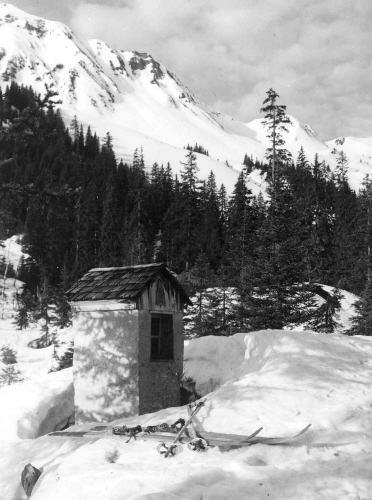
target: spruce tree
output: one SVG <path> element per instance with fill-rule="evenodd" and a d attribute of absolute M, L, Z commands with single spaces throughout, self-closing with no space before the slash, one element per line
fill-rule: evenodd
<path fill-rule="evenodd" d="M 281 329 L 286 326 L 307 323 L 315 312 L 315 300 L 310 286 L 307 282 L 306 264 L 304 248 L 304 225 L 302 213 L 299 211 L 293 191 L 285 175 L 291 158 L 285 146 L 281 133 L 289 121 L 285 114 L 285 106 L 276 104 L 277 95 L 271 88 L 261 110 L 266 113 L 265 120 L 272 146 L 267 151 L 267 157 L 271 163 L 273 173 L 269 191 L 271 197 L 262 226 L 255 231 L 255 243 L 252 255 L 243 268 L 241 286 L 241 315 L 246 318 L 250 329 L 273 328 Z"/>
<path fill-rule="evenodd" d="M 356 230 L 358 213 L 357 200 L 356 194 L 350 187 L 345 172 L 336 178 L 334 197 L 335 215 L 334 243 L 335 245 L 335 263 L 333 267 L 333 283 L 343 289 L 354 292 L 353 283 L 353 271 L 355 263 L 359 256 L 359 250 L 357 244 Z"/>
<path fill-rule="evenodd" d="M 306 203 L 307 211 L 311 213 L 310 226 L 310 231 L 307 248 L 309 268 L 309 280 L 326 284 L 333 284 L 332 277 L 332 268 L 336 258 L 335 253 L 335 219 L 333 187 L 329 187 L 330 176 L 324 161 L 320 162 L 317 153 L 310 167 L 311 176 L 308 181 L 308 194 Z"/>
<path fill-rule="evenodd" d="M 336 167 L 334 171 L 334 175 L 336 180 L 336 185 L 341 186 L 348 182 L 348 161 L 346 156 L 344 152 L 342 151 L 341 151 L 338 156 L 336 162 Z"/>
<path fill-rule="evenodd" d="M 28 327 L 32 321 L 33 313 L 35 309 L 37 304 L 35 298 L 29 290 L 25 287 L 23 287 L 21 292 L 16 292 L 17 311 L 14 318 L 13 324 L 20 330 L 24 329 Z"/>
<path fill-rule="evenodd" d="M 102 225 L 100 239 L 101 237 L 100 254 L 100 266 L 104 266 L 109 267 L 122 265 L 123 260 L 122 251 L 122 242 L 120 237 L 122 225 L 122 220 L 120 216 L 120 200 L 121 194 L 118 189 L 119 185 L 118 182 L 117 173 L 116 171 L 111 173 L 110 177 L 107 184 L 106 195 L 103 206 Z"/>
<path fill-rule="evenodd" d="M 54 314 L 53 325 L 58 328 L 66 328 L 70 326 L 72 322 L 71 317 L 71 308 L 64 293 L 66 289 L 66 285 L 62 282 L 54 288 L 54 304 L 55 302 Z"/>
<path fill-rule="evenodd" d="M 60 357 L 58 361 L 58 370 L 60 370 L 68 368 L 73 366 L 73 359 L 74 349 L 73 342 L 65 351 Z"/>
<path fill-rule="evenodd" d="M 207 256 L 213 268 L 217 269 L 221 258 L 223 246 L 224 231 L 220 209 L 216 182 L 215 177 L 212 171 L 204 185 L 201 194 L 201 218 L 202 216 L 200 236 L 199 240 L 203 251 Z"/>
<path fill-rule="evenodd" d="M 211 302 L 214 291 L 213 288 L 216 283 L 216 278 L 215 274 L 211 268 L 209 260 L 205 253 L 201 252 L 197 257 L 196 261 L 192 268 L 186 271 L 180 275 L 180 280 L 188 294 L 196 298 L 193 309 L 194 314 L 192 314 L 193 323 L 190 334 L 195 337 L 213 334 L 217 326 L 213 320 L 213 314 L 211 306 Z M 187 315 L 190 316 L 190 310 Z"/>
<path fill-rule="evenodd" d="M 360 190 L 357 199 L 357 213 L 355 231 L 355 239 L 358 250 L 359 249 L 357 258 L 355 259 L 351 275 L 354 293 L 361 295 L 365 289 L 368 280 L 371 279 L 372 261 L 372 182 L 370 176 L 366 175 L 363 181 L 363 186 Z"/>
<path fill-rule="evenodd" d="M 20 371 L 15 365 L 11 364 L 12 365 L 8 365 L 0 370 L 0 386 L 4 386 L 11 385 L 11 384 L 23 381 L 24 379 Z"/>
<path fill-rule="evenodd" d="M 53 319 L 52 313 L 54 301 L 54 291 L 50 284 L 49 280 L 46 274 L 45 269 L 42 272 L 42 279 L 38 295 L 38 303 L 36 308 L 34 312 L 34 319 L 41 322 L 41 330 L 43 333 L 39 343 L 39 347 L 47 347 L 52 344 L 51 330 Z"/>
<path fill-rule="evenodd" d="M 244 267 L 244 284 L 242 292 L 242 304 L 250 329 L 274 328 L 281 329 L 289 325 L 297 325 L 309 322 L 316 309 L 313 291 L 307 281 L 304 257 L 303 242 L 301 237 L 302 227 L 301 214 L 298 213 L 295 200 L 288 184 L 282 181 L 268 208 L 267 217 L 264 221 L 262 227 L 256 231 L 256 244 L 253 262 Z"/>
<path fill-rule="evenodd" d="M 11 364 L 15 364 L 17 363 L 16 352 L 15 350 L 8 346 L 4 346 L 0 348 L 0 356 L 1 362 L 8 365 Z"/>
<path fill-rule="evenodd" d="M 337 321 L 336 317 L 340 310 L 341 306 L 340 302 L 343 296 L 341 291 L 337 288 L 330 292 L 323 290 L 320 285 L 314 285 L 314 292 L 322 297 L 323 301 L 313 314 L 308 326 L 313 330 L 332 334 L 339 325 Z"/>
<path fill-rule="evenodd" d="M 354 307 L 356 311 L 356 315 L 351 319 L 352 327 L 346 332 L 350 335 L 357 335 L 372 336 L 372 280 L 370 277 L 367 281 L 366 285 L 361 297 L 358 301 L 354 303 Z"/>
<path fill-rule="evenodd" d="M 79 278 L 90 269 L 98 266 L 101 253 L 100 249 L 101 245 L 101 212 L 102 208 L 99 188 L 96 182 L 92 179 L 85 188 L 82 193 L 78 217 L 75 222 L 75 245 L 76 253 L 73 272 L 75 278 Z"/>
<path fill-rule="evenodd" d="M 257 213 L 253 205 L 253 198 L 252 193 L 246 184 L 245 174 L 241 172 L 236 183 L 228 204 L 227 251 L 231 269 L 235 277 L 235 286 L 240 286 L 241 282 L 241 272 L 251 257 L 254 244 L 254 234 L 257 228 Z"/>
<path fill-rule="evenodd" d="M 259 112 L 265 113 L 265 119 L 262 124 L 267 128 L 268 133 L 267 135 L 272 146 L 266 150 L 266 157 L 271 166 L 271 179 L 272 185 L 275 190 L 280 174 L 279 170 L 287 164 L 291 157 L 291 154 L 284 148 L 285 142 L 281 133 L 288 131 L 287 126 L 291 124 L 290 118 L 286 114 L 286 106 L 277 104 L 277 98 L 280 96 L 271 88 L 267 93 L 267 97 L 263 102 L 263 106 Z"/>
<path fill-rule="evenodd" d="M 180 219 L 178 223 L 178 234 L 175 235 L 177 241 L 176 245 L 180 252 L 180 256 L 185 265 L 186 269 L 195 261 L 198 249 L 197 244 L 199 232 L 200 216 L 199 218 L 200 200 L 200 194 L 198 174 L 199 169 L 197 165 L 195 154 L 191 150 L 186 156 L 186 161 L 180 164 L 184 167 L 181 171 L 180 197 Z"/>

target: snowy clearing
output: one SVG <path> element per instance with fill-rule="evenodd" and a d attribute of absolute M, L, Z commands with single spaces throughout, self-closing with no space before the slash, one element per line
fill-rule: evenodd
<path fill-rule="evenodd" d="M 33 491 L 32 498 L 37 500 L 124 499 L 263 499 L 368 499 L 372 497 L 371 457 L 372 445 L 372 397 L 369 386 L 372 374 L 372 345 L 367 339 L 309 332 L 262 331 L 228 337 L 207 337 L 185 342 L 186 374 L 195 379 L 197 392 L 208 395 L 206 405 L 198 414 L 196 429 L 249 434 L 263 425 L 262 435 L 268 436 L 293 434 L 311 422 L 312 428 L 291 446 L 271 446 L 260 444 L 227 452 L 212 448 L 203 453 L 191 452 L 185 445 L 180 454 L 165 461 L 157 452 L 155 441 L 131 441 L 127 445 L 123 439 L 93 439 L 66 437 L 44 437 L 20 440 L 20 436 L 14 436 L 15 423 L 3 419 L 1 426 L 2 453 L 1 462 L 0 499 L 18 500 L 26 498 L 20 483 L 21 472 L 27 463 L 31 463 L 43 472 Z M 71 369 L 31 381 L 0 389 L 1 406 L 10 409 L 18 408 L 18 422 L 24 422 L 22 411 L 28 414 L 28 432 L 38 429 L 37 414 L 42 419 L 53 405 L 58 408 L 56 391 L 60 390 L 60 409 L 68 409 L 73 396 L 68 391 L 71 384 Z M 152 424 L 164 421 L 171 423 L 186 414 L 186 407 L 167 409 L 157 413 L 114 422 L 118 424 Z M 70 430 L 92 427 L 74 426 Z M 56 417 L 53 422 L 57 429 L 59 423 Z M 14 332 L 20 338 L 23 332 Z"/>
<path fill-rule="evenodd" d="M 10 278 L 6 283 L 6 306 L 0 324 L 2 343 L 17 351 L 17 366 L 26 381 L 0 388 L 0 442 L 2 450 L 0 458 L 0 500 L 23 500 L 27 498 L 20 483 L 22 469 L 30 463 L 43 472 L 31 494 L 34 500 L 104 500 L 238 499 L 285 499 L 370 500 L 372 496 L 372 395 L 370 389 L 372 374 L 372 337 L 349 337 L 339 334 L 318 334 L 308 331 L 265 331 L 237 334 L 231 337 L 205 337 L 185 342 L 185 375 L 196 381 L 196 391 L 208 399 L 197 417 L 196 426 L 200 432 L 207 431 L 250 434 L 262 426 L 261 436 L 284 436 L 294 434 L 311 422 L 311 429 L 290 445 L 272 446 L 261 444 L 229 451 L 212 448 L 202 453 L 195 453 L 184 447 L 179 455 L 165 460 L 156 450 L 157 442 L 99 438 L 38 436 L 64 427 L 73 410 L 72 368 L 48 374 L 52 364 L 53 348 L 30 349 L 28 343 L 41 335 L 37 325 L 22 331 L 16 330 L 13 323 L 14 305 L 13 294 L 22 283 Z M 113 424 L 141 425 L 165 422 L 171 423 L 187 415 L 185 406 L 125 420 L 116 420 Z M 345 293 L 339 317 L 341 330 L 346 327 L 353 312 L 352 305 L 355 297 Z M 86 430 L 96 425 L 93 421 L 91 425 L 71 427 L 67 430 Z M 64 330 L 59 336 L 66 341 L 70 340 L 71 330 Z"/>

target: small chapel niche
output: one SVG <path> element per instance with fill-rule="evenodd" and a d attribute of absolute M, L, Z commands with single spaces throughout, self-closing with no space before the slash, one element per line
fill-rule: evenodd
<path fill-rule="evenodd" d="M 66 294 L 75 314 L 73 322 L 74 336 L 74 358 L 73 365 L 75 400 L 75 420 L 78 424 L 92 421 L 107 422 L 120 418 L 153 412 L 180 404 L 180 389 L 179 382 L 183 369 L 183 308 L 191 303 L 180 283 L 163 263 L 116 268 L 100 268 L 89 270 Z"/>

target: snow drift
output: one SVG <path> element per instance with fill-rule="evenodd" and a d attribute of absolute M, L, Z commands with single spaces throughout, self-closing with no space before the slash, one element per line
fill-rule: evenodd
<path fill-rule="evenodd" d="M 25 498 L 19 485 L 21 471 L 28 462 L 43 471 L 33 493 L 34 500 L 77 500 L 82 498 L 115 500 L 122 499 L 162 500 L 167 499 L 223 499 L 270 498 L 289 500 L 323 498 L 329 500 L 371 498 L 372 488 L 371 468 L 372 436 L 370 430 L 372 425 L 370 382 L 372 375 L 372 343 L 369 339 L 302 332 L 269 330 L 235 335 L 231 337 L 206 337 L 186 342 L 186 375 L 196 379 L 196 389 L 207 397 L 206 405 L 198 415 L 196 425 L 198 429 L 236 433 L 250 433 L 263 425 L 263 436 L 291 434 L 311 422 L 313 427 L 292 446 L 274 446 L 260 445 L 224 452 L 214 449 L 198 454 L 184 448 L 180 454 L 164 463 L 164 458 L 157 453 L 155 442 L 79 438 L 46 436 L 13 444 L 2 442 L 4 452 L 0 458 L 0 468 L 4 473 L 0 481 L 0 497 L 19 500 Z M 166 421 L 170 423 L 187 415 L 186 408 L 182 407 L 115 422 L 129 424 L 151 424 Z M 29 390 L 25 384 L 18 384 L 18 388 L 0 389 L 3 394 L 2 405 L 9 405 L 11 389 L 16 399 L 22 398 L 22 390 Z M 49 394 L 42 389 L 33 395 L 42 409 L 48 406 Z M 2 440 L 8 432 L 4 423 L 1 427 Z M 75 426 L 76 430 L 91 426 Z"/>
<path fill-rule="evenodd" d="M 259 424 L 270 434 L 284 434 L 291 430 L 299 430 L 307 424 L 312 423 L 313 429 L 319 431 L 335 429 L 353 431 L 369 431 L 372 420 L 366 419 L 372 405 L 372 396 L 368 385 L 372 378 L 372 344 L 367 340 L 339 335 L 316 334 L 308 331 L 301 332 L 295 331 L 268 330 L 245 334 L 241 333 L 230 337 L 206 337 L 187 342 L 185 357 L 186 375 L 196 380 L 196 392 L 202 395 L 209 394 L 206 408 L 209 416 L 200 422 L 205 430 L 211 431 L 217 428 L 238 433 L 247 433 L 247 427 L 251 430 Z M 237 414 L 244 415 L 244 419 L 236 419 Z"/>
<path fill-rule="evenodd" d="M 0 389 L 0 408 L 7 410 L 0 412 L 1 440 L 14 441 L 21 439 L 33 439 L 63 427 L 74 412 L 74 397 L 72 378 L 72 367 L 65 370 L 47 375 L 36 380 L 17 383 Z"/>

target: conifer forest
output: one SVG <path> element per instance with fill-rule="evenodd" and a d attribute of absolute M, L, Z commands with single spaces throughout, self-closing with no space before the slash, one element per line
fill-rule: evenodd
<path fill-rule="evenodd" d="M 145 168 L 145 151 L 138 145 L 130 165 L 116 158 L 110 133 L 101 141 L 89 126 L 84 129 L 76 116 L 70 127 L 66 126 L 58 110 L 58 95 L 46 88 L 45 98 L 37 95 L 30 89 L 13 83 L 0 91 L 0 241 L 21 233 L 24 252 L 30 257 L 21 259 L 18 269 L 7 268 L 7 274 L 26 283 L 20 296 L 17 321 L 19 328 L 26 326 L 29 312 L 38 309 L 41 318 L 48 319 L 48 307 L 54 303 L 61 326 L 69 324 L 69 311 L 63 294 L 75 281 L 92 268 L 122 266 L 164 261 L 179 277 L 190 296 L 198 296 L 196 318 L 190 331 L 192 335 L 229 335 L 236 332 L 305 324 L 316 330 L 332 332 L 334 324 L 332 311 L 336 306 L 342 289 L 361 296 L 352 333 L 367 334 L 369 320 L 368 307 L 372 300 L 370 275 L 371 268 L 372 181 L 366 176 L 362 190 L 356 194 L 348 184 L 347 157 L 341 152 L 337 159 L 337 169 L 333 171 L 316 157 L 310 159 L 302 149 L 297 159 L 290 158 L 280 133 L 288 126 L 285 107 L 277 104 L 277 94 L 270 89 L 262 107 L 271 144 L 264 163 L 247 155 L 242 160 L 243 167 L 232 193 L 228 195 L 224 186 L 217 186 L 213 172 L 202 183 L 198 177 L 197 153 L 209 155 L 203 145 L 190 146 L 185 140 L 185 157 L 179 177 L 174 175 L 170 164 L 153 164 L 151 169 Z M 268 189 L 265 195 L 253 196 L 245 181 L 254 168 L 267 178 Z M 321 308 L 315 304 L 314 294 L 319 284 L 333 286 L 335 291 Z M 203 314 L 205 298 L 213 314 Z M 5 260 L 0 263 L 4 275 Z"/>

